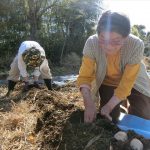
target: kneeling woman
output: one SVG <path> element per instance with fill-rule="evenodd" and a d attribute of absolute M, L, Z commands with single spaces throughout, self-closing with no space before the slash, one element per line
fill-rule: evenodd
<path fill-rule="evenodd" d="M 130 105 L 128 109 L 128 113 L 147 119 L 150 119 L 150 81 L 148 76 L 144 65 L 142 62 L 144 47 L 142 40 L 135 36 L 130 33 L 130 21 L 126 15 L 116 12 L 106 11 L 108 12 L 103 13 L 98 23 L 97 30 L 97 34 L 90 36 L 87 40 L 84 47 L 83 52 L 83 58 L 82 63 L 77 81 L 84 100 L 85 109 L 84 116 L 84 122 L 93 122 L 96 116 L 96 107 L 92 99 L 92 95 L 100 95 L 100 111 L 101 115 L 106 116 L 110 121 L 114 115 L 116 120 L 120 113 L 120 105 L 124 100 L 128 99 Z M 94 79 L 96 81 L 95 88 L 92 93 L 92 82 Z"/>

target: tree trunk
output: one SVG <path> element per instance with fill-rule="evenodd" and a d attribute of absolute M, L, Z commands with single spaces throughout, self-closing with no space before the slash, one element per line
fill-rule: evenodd
<path fill-rule="evenodd" d="M 30 40 L 37 40 L 38 39 L 37 34 L 38 25 L 37 14 L 35 6 L 34 0 L 29 0 L 28 3 L 29 7 L 29 11 L 28 20 L 30 28 Z"/>

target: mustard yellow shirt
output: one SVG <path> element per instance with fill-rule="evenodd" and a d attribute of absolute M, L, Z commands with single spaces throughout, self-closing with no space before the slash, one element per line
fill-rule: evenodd
<path fill-rule="evenodd" d="M 103 84 L 111 86 L 116 86 L 116 88 L 119 84 L 122 77 L 122 75 L 119 68 L 120 56 L 119 52 L 116 52 L 118 53 L 112 55 L 108 55 L 106 56 L 107 60 L 107 69 L 105 78 L 103 82 Z"/>
<path fill-rule="evenodd" d="M 114 96 L 115 95 L 121 100 L 127 99 L 125 98 L 130 95 L 131 91 L 132 88 L 136 79 L 140 66 L 140 64 L 127 64 L 126 66 L 123 74 L 121 73 L 119 68 L 120 58 L 120 53 L 118 52 L 117 54 L 113 55 L 108 55 L 107 58 L 107 71 L 103 84 L 117 87 L 114 92 Z M 84 56 L 83 55 L 82 64 L 79 73 L 78 81 L 77 82 L 79 86 L 86 84 L 90 86 L 92 81 L 95 77 L 95 66 L 96 64 L 94 60 L 88 57 Z"/>

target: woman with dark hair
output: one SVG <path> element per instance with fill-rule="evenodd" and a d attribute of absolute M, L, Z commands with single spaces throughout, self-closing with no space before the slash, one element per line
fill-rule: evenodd
<path fill-rule="evenodd" d="M 107 11 L 102 14 L 102 15 L 98 23 L 97 30 L 97 34 L 90 36 L 87 40 L 84 47 L 83 52 L 83 56 L 82 63 L 77 81 L 82 95 L 84 100 L 85 109 L 84 116 L 84 122 L 93 122 L 96 117 L 96 107 L 93 98 L 95 96 L 100 98 L 100 113 L 107 118 L 112 121 L 112 119 L 116 120 L 120 114 L 120 105 L 124 100 L 128 99 L 130 105 L 128 108 L 128 113 L 147 119 L 150 119 L 150 81 L 148 76 L 144 65 L 142 62 L 144 47 L 142 40 L 135 36 L 130 33 L 130 22 L 129 18 L 125 15 L 117 12 Z"/>

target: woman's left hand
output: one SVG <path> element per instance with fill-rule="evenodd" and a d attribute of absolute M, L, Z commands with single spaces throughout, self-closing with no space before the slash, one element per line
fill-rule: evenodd
<path fill-rule="evenodd" d="M 121 101 L 118 97 L 114 95 L 115 96 L 111 96 L 113 97 L 108 101 L 109 102 L 102 107 L 100 112 L 102 116 L 103 115 L 104 116 L 111 121 L 112 121 L 112 116 L 111 118 L 110 114 L 117 104 L 119 104 Z"/>

